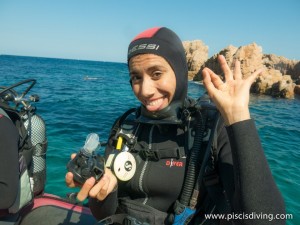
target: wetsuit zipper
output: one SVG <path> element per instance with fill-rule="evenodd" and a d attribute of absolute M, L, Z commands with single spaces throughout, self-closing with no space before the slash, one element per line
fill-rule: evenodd
<path fill-rule="evenodd" d="M 147 203 L 148 199 L 148 194 L 144 191 L 143 186 L 143 182 L 144 174 L 146 170 L 148 162 L 148 158 L 146 158 L 145 162 L 142 169 L 139 180 L 139 188 L 141 192 L 145 194 L 145 198 L 143 202 L 144 206 Z M 153 124 L 150 130 L 149 139 L 149 145 L 148 147 L 150 151 L 152 147 L 152 138 L 154 126 Z"/>

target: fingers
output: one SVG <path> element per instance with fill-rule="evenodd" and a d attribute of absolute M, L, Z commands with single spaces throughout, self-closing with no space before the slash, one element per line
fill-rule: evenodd
<path fill-rule="evenodd" d="M 68 172 L 65 177 L 65 182 L 67 186 L 71 188 L 81 186 L 73 180 L 73 176 L 74 177 L 72 173 L 70 172 Z M 76 156 L 76 154 L 74 153 L 72 154 L 71 155 L 71 160 L 75 158 Z"/>
<path fill-rule="evenodd" d="M 235 80 L 242 79 L 241 65 L 239 60 L 236 60 L 234 70 L 234 78 Z"/>
<path fill-rule="evenodd" d="M 104 188 L 106 188 L 107 190 L 106 185 L 107 183 L 108 185 L 109 181 L 106 176 L 103 176 L 97 184 L 90 190 L 89 195 L 94 198 L 97 198 L 98 197 L 98 193 L 100 193 L 103 187 Z M 105 189 L 102 191 L 104 194 L 105 190 Z"/>
<path fill-rule="evenodd" d="M 95 194 L 96 192 L 96 197 L 98 200 L 102 200 L 106 198 L 108 194 L 108 189 L 110 181 L 111 180 L 107 177 L 102 177 L 104 178 L 99 182 L 97 186 L 99 187 L 94 186 L 96 187 L 93 189 L 97 189 L 92 193 Z M 91 196 L 91 193 L 90 194 Z"/>
<path fill-rule="evenodd" d="M 211 80 L 210 73 L 209 74 L 209 70 L 210 69 L 206 68 L 205 69 L 204 68 L 202 72 L 203 76 L 203 83 L 207 91 L 209 96 L 212 98 L 213 98 L 213 93 L 215 90 L 215 88 Z"/>
<path fill-rule="evenodd" d="M 221 78 L 208 68 L 204 68 L 202 72 L 203 76 L 203 83 L 209 93 L 211 93 L 216 90 L 214 89 L 219 89 L 220 86 L 223 85 L 223 80 L 222 82 Z"/>
<path fill-rule="evenodd" d="M 88 196 L 96 198 L 100 200 L 102 200 L 106 198 L 108 194 L 112 192 L 115 187 L 117 187 L 117 180 L 110 170 L 106 168 L 103 177 L 96 184 L 96 181 L 94 177 L 87 179 L 83 185 L 79 184 L 78 183 L 74 181 L 74 176 L 72 172 L 68 172 L 65 177 L 65 181 L 67 186 L 71 188 L 81 186 L 81 188 L 77 195 L 77 199 L 80 201 L 84 201 Z M 76 156 L 76 154 L 72 154 L 70 159 L 74 159 Z"/>
<path fill-rule="evenodd" d="M 80 201 L 84 201 L 89 195 L 89 193 L 92 188 L 95 184 L 95 178 L 91 177 L 92 178 L 87 179 L 80 190 L 77 195 L 77 199 Z"/>
<path fill-rule="evenodd" d="M 219 55 L 218 58 L 219 63 L 221 68 L 224 73 L 226 82 L 232 80 L 233 80 L 233 76 L 232 72 L 229 67 L 224 56 L 223 55 Z"/>
<path fill-rule="evenodd" d="M 75 158 L 76 157 L 76 153 L 72 153 L 74 154 L 71 154 L 71 160 Z"/>
<path fill-rule="evenodd" d="M 228 65 L 224 56 L 223 55 L 219 55 L 218 58 L 221 68 L 223 71 L 225 75 L 226 82 L 227 82 L 234 79 L 236 80 L 240 80 L 244 78 L 243 77 L 241 69 L 241 65 L 239 60 L 236 60 L 235 63 L 233 74 L 232 73 Z M 247 78 L 248 82 L 250 82 L 250 85 L 254 82 L 257 77 L 263 70 L 264 69 L 259 69 L 249 76 Z"/>
<path fill-rule="evenodd" d="M 89 193 L 90 196 L 99 199 L 97 200 L 102 200 L 106 198 L 108 194 L 110 194 L 116 186 L 117 185 L 117 181 L 114 175 L 110 172 L 106 170 L 105 173 L 98 183 L 93 187 Z"/>
<path fill-rule="evenodd" d="M 88 196 L 102 200 L 106 198 L 109 193 L 111 193 L 114 188 L 117 184 L 117 181 L 113 174 L 106 175 L 106 173 L 100 180 L 97 184 L 96 180 L 92 177 L 86 180 L 86 181 L 81 188 L 77 195 L 77 199 L 80 201 L 84 201 Z M 65 180 L 68 187 L 75 187 L 79 186 L 73 179 L 73 174 L 69 171 L 66 175 Z"/>
<path fill-rule="evenodd" d="M 72 188 L 77 186 L 73 179 L 73 174 L 70 172 L 68 172 L 65 177 L 65 181 L 67 186 L 71 188 Z"/>
<path fill-rule="evenodd" d="M 109 193 L 108 190 L 109 185 L 110 181 L 107 181 L 102 187 L 100 191 L 98 192 L 97 197 L 99 200 L 102 200 L 106 198 Z"/>
<path fill-rule="evenodd" d="M 247 78 L 248 82 L 250 82 L 250 85 L 254 82 L 257 77 L 263 70 L 263 68 L 261 68 L 257 70 L 252 74 L 248 77 Z"/>

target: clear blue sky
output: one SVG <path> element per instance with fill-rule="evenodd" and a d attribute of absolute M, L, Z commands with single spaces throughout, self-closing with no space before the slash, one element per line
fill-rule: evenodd
<path fill-rule="evenodd" d="M 37 0 L 0 0 L 0 54 L 50 57 L 120 62 L 125 62 L 128 44 L 136 34 L 148 28 L 156 26 L 167 26 L 176 32 L 182 40 L 194 40 L 199 39 L 209 46 L 209 52 L 210 56 L 231 44 L 237 47 L 255 42 L 263 48 L 263 53 L 280 55 L 290 59 L 300 60 L 300 0 L 233 0 L 229 1 L 219 0 L 140 0 L 49 0 L 45 1 Z"/>

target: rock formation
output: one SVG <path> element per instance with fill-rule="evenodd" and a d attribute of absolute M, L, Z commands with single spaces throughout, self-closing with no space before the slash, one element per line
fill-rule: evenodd
<path fill-rule="evenodd" d="M 259 76 L 252 86 L 250 91 L 253 93 L 270 95 L 274 97 L 289 98 L 294 98 L 294 93 L 299 94 L 300 90 L 300 61 L 290 60 L 284 57 L 278 56 L 271 54 L 263 54 L 261 47 L 254 43 L 244 46 L 238 48 L 230 45 L 208 59 L 208 48 L 202 41 L 196 40 L 198 41 L 189 41 L 183 42 L 185 48 L 189 70 L 189 79 L 196 81 L 202 81 L 202 71 L 204 67 L 208 67 L 221 76 L 223 76 L 221 69 L 217 61 L 217 55 L 221 54 L 225 56 L 227 62 L 232 69 L 235 61 L 238 60 L 241 62 L 241 68 L 243 76 L 246 77 L 253 73 L 256 70 L 260 68 L 264 68 L 264 70 Z"/>
<path fill-rule="evenodd" d="M 193 78 L 200 68 L 208 58 L 208 46 L 207 46 L 200 40 L 197 40 L 193 41 L 185 41 L 184 40 L 183 45 L 186 51 L 187 62 L 188 64 L 189 72 L 188 77 L 189 75 L 189 79 L 193 79 Z"/>
<path fill-rule="evenodd" d="M 300 95 L 300 85 L 296 85 L 294 90 L 295 94 Z"/>

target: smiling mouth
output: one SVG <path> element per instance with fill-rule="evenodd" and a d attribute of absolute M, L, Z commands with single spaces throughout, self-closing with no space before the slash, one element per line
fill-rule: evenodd
<path fill-rule="evenodd" d="M 163 97 L 153 100 L 146 100 L 145 103 L 145 107 L 146 107 L 148 111 L 156 111 L 161 109 L 163 105 L 164 101 L 164 95 Z"/>
<path fill-rule="evenodd" d="M 152 101 L 146 101 L 146 105 L 152 106 L 156 106 L 162 103 L 163 99 L 164 98 L 160 98 Z"/>

